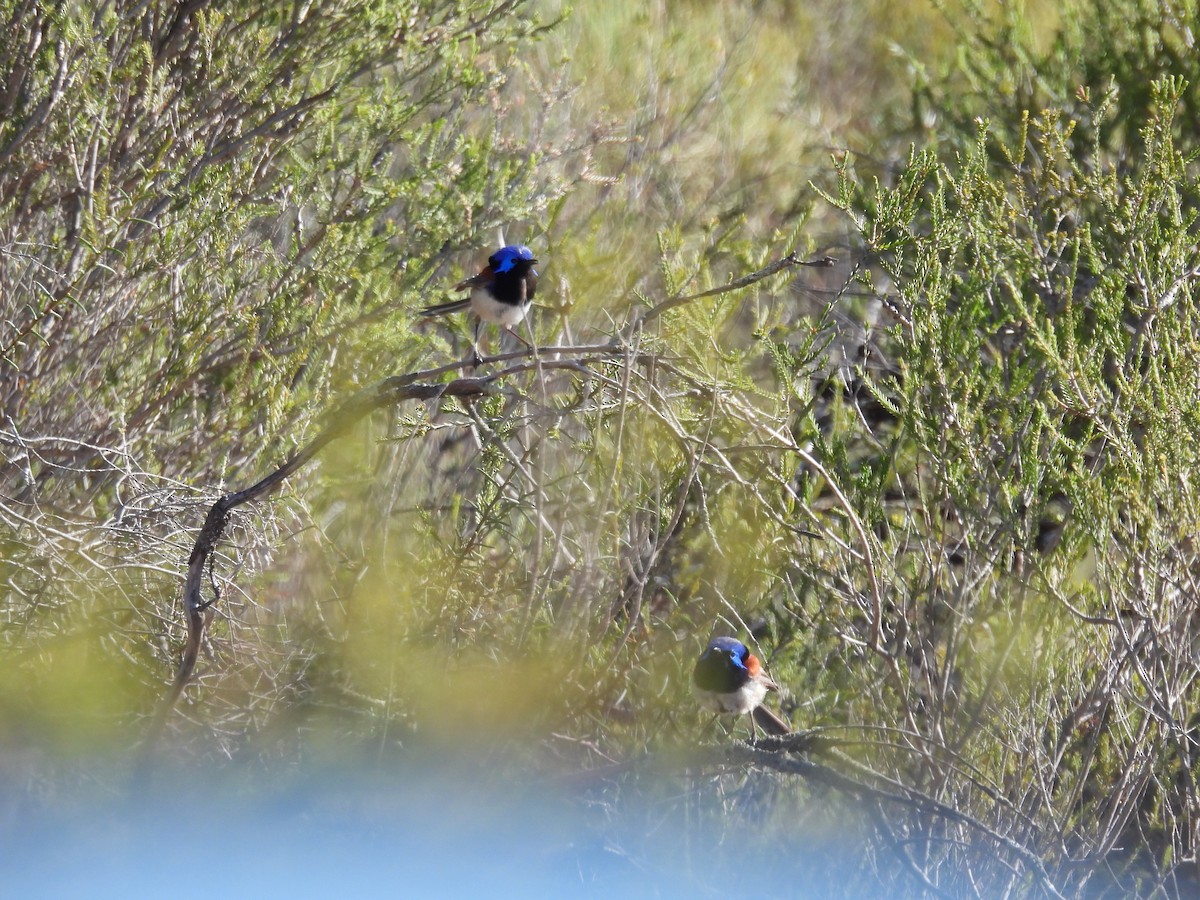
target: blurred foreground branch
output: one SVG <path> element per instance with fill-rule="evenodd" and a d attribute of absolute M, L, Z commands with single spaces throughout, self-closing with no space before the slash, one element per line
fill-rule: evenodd
<path fill-rule="evenodd" d="M 843 742 L 809 731 L 778 737 L 762 738 L 752 743 L 740 741 L 726 747 L 711 748 L 692 758 L 694 765 L 749 767 L 756 766 L 783 774 L 798 776 L 811 783 L 823 785 L 864 805 L 868 814 L 908 871 L 921 882 L 923 887 L 935 895 L 948 896 L 933 884 L 909 854 L 904 840 L 895 835 L 883 812 L 884 805 L 909 808 L 927 817 L 938 818 L 980 835 L 1025 867 L 1037 880 L 1046 895 L 1059 898 L 1063 896 L 1055 886 L 1038 855 L 964 810 L 947 804 L 912 786 L 900 783 L 856 762 L 836 749 Z M 801 754 L 827 755 L 832 765 L 818 763 Z M 860 777 L 853 777 L 838 770 L 837 765 L 851 766 Z"/>

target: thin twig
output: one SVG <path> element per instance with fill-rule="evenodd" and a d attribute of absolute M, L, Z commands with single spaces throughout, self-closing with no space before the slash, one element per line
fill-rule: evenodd
<path fill-rule="evenodd" d="M 801 260 L 794 252 L 761 269 L 737 279 L 727 284 L 697 293 L 671 298 L 660 303 L 649 310 L 638 320 L 638 324 L 642 325 L 660 316 L 669 310 L 696 300 L 742 289 L 773 275 L 785 269 L 797 266 L 818 267 L 824 268 L 831 267 L 838 262 L 834 257 L 826 256 L 813 260 Z"/>

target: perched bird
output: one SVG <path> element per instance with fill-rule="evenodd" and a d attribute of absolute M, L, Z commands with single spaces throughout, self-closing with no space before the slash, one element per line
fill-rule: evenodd
<path fill-rule="evenodd" d="M 476 362 L 482 361 L 478 351 L 480 327 L 484 321 L 499 325 L 503 329 L 511 332 L 528 345 L 533 346 L 512 329 L 526 317 L 536 291 L 538 274 L 533 267 L 537 262 L 530 248 L 522 245 L 507 245 L 494 253 L 480 273 L 455 285 L 454 290 L 470 289 L 470 295 L 465 299 L 425 308 L 420 311 L 420 316 L 435 316 L 469 309 L 476 317 L 473 347 L 473 357 Z"/>
<path fill-rule="evenodd" d="M 693 675 L 693 689 L 702 707 L 715 713 L 751 714 L 752 734 L 757 735 L 757 724 L 770 734 L 783 735 L 791 733 L 790 727 L 778 716 L 762 704 L 768 692 L 779 688 L 764 672 L 761 663 L 744 644 L 732 637 L 717 637 L 712 639 L 697 661 Z"/>

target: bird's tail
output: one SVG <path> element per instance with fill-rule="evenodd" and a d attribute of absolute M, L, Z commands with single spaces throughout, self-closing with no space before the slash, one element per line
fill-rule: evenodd
<path fill-rule="evenodd" d="M 791 727 L 778 715 L 764 705 L 756 706 L 752 713 L 755 722 L 768 734 L 778 736 L 784 736 L 792 733 Z"/>
<path fill-rule="evenodd" d="M 447 303 L 428 307 L 421 309 L 418 314 L 423 317 L 427 317 L 440 315 L 457 312 L 467 309 L 471 303 L 470 298 L 466 298 Z"/>

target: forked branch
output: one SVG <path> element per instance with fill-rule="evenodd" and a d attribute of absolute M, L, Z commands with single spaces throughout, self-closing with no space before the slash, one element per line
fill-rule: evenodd
<path fill-rule="evenodd" d="M 187 636 L 176 676 L 159 714 L 159 726 L 193 676 L 206 624 L 205 612 L 217 601 L 217 597 L 205 600 L 201 593 L 204 572 L 227 526 L 230 513 L 239 506 L 268 495 L 324 448 L 373 411 L 411 400 L 431 400 L 446 396 L 469 398 L 485 396 L 494 392 L 496 375 L 485 377 L 459 378 L 443 384 L 418 383 L 413 376 L 397 376 L 385 379 L 360 391 L 327 414 L 321 431 L 282 465 L 250 487 L 223 495 L 212 504 L 191 551 L 183 596 L 183 604 L 187 625 Z"/>

